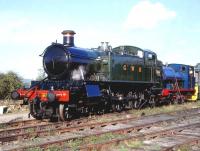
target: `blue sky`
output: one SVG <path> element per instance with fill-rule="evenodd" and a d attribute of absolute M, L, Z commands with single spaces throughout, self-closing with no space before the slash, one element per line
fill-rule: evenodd
<path fill-rule="evenodd" d="M 0 0 L 0 72 L 6 72 L 11 70 L 16 72 L 25 78 L 35 79 L 38 73 L 38 69 L 42 67 L 42 58 L 39 56 L 49 44 L 57 40 L 62 43 L 62 36 L 60 33 L 65 29 L 72 29 L 76 31 L 75 40 L 76 46 L 86 48 L 97 47 L 101 41 L 109 41 L 113 47 L 126 44 L 137 46 L 141 48 L 154 50 L 158 55 L 158 58 L 165 63 L 183 63 L 192 65 L 196 65 L 200 60 L 199 50 L 200 50 L 200 0 L 108 0 L 42 0 L 20 0 L 16 1 L 12 0 Z"/>

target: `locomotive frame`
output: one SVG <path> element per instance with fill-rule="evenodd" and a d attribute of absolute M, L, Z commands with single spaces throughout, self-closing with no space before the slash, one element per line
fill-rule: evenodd
<path fill-rule="evenodd" d="M 43 57 L 43 67 L 48 76 L 48 77 L 41 81 L 34 81 L 30 89 L 19 89 L 15 91 L 11 95 L 13 99 L 23 99 L 25 104 L 29 105 L 30 114 L 35 118 L 38 119 L 48 118 L 54 120 L 54 119 L 67 120 L 80 114 L 101 114 L 106 112 L 117 111 L 119 112 L 125 109 L 140 108 L 147 105 L 151 107 L 164 102 L 173 103 L 177 100 L 185 99 L 185 95 L 190 96 L 195 93 L 193 81 L 190 81 L 190 85 L 184 89 L 177 84 L 177 77 L 175 76 L 170 79 L 178 86 L 171 91 L 167 86 L 167 82 L 170 76 L 167 72 L 168 68 L 179 67 L 173 64 L 165 69 L 164 68 L 162 62 L 157 59 L 157 55 L 153 51 L 140 49 L 140 48 L 132 46 L 120 46 L 112 49 L 107 43 L 95 49 L 87 49 L 79 48 L 74 46 L 74 36 L 75 32 L 70 30 L 62 31 L 63 37 L 63 44 L 53 43 L 44 50 Z M 188 75 L 193 80 L 193 75 L 187 72 L 182 80 L 186 82 L 187 81 L 186 76 Z M 192 67 L 184 65 L 189 69 L 194 70 Z M 163 75 L 164 73 L 166 77 L 164 80 Z"/>

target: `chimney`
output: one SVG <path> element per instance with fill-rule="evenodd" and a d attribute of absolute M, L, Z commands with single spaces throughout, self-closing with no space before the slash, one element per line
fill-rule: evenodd
<path fill-rule="evenodd" d="M 74 45 L 74 34 L 77 34 L 72 30 L 65 30 L 62 32 L 63 36 L 63 44 L 67 46 L 73 47 Z"/>

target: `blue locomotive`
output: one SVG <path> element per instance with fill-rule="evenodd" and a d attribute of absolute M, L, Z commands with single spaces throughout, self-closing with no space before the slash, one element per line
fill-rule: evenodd
<path fill-rule="evenodd" d="M 170 94 L 174 97 L 172 101 L 175 102 L 182 102 L 185 100 L 190 100 L 195 93 L 196 92 L 195 87 L 195 86 L 194 67 L 189 65 L 181 64 L 169 64 L 168 66 L 164 66 L 163 69 L 163 92 L 165 95 L 165 96 Z"/>
<path fill-rule="evenodd" d="M 70 30 L 66 30 L 62 32 L 63 36 L 63 44 L 57 43 L 53 43 L 47 47 L 42 55 L 43 57 L 43 67 L 48 76 L 43 80 L 39 82 L 34 82 L 29 90 L 19 89 L 12 93 L 12 99 L 24 99 L 24 104 L 29 104 L 30 114 L 35 118 L 40 119 L 47 118 L 65 120 L 70 119 L 74 116 L 82 114 L 97 113 L 96 114 L 114 111 L 120 112 L 126 108 L 140 108 L 147 105 L 152 107 L 161 102 L 173 102 L 187 99 L 195 92 L 194 87 L 194 68 L 190 66 L 178 64 L 171 64 L 166 67 L 158 60 L 155 52 L 148 50 L 144 50 L 140 48 L 132 46 L 120 46 L 113 48 L 106 43 L 106 44 L 94 49 L 87 49 L 79 48 L 74 45 L 74 36 L 75 32 Z"/>

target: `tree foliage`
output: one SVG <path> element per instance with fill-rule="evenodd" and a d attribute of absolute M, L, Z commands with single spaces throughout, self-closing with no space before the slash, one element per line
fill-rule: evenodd
<path fill-rule="evenodd" d="M 0 73 L 0 99 L 9 99 L 10 97 L 10 93 L 23 85 L 21 80 L 23 79 L 18 75 L 18 74 L 11 71 L 5 74 L 3 73 Z"/>

